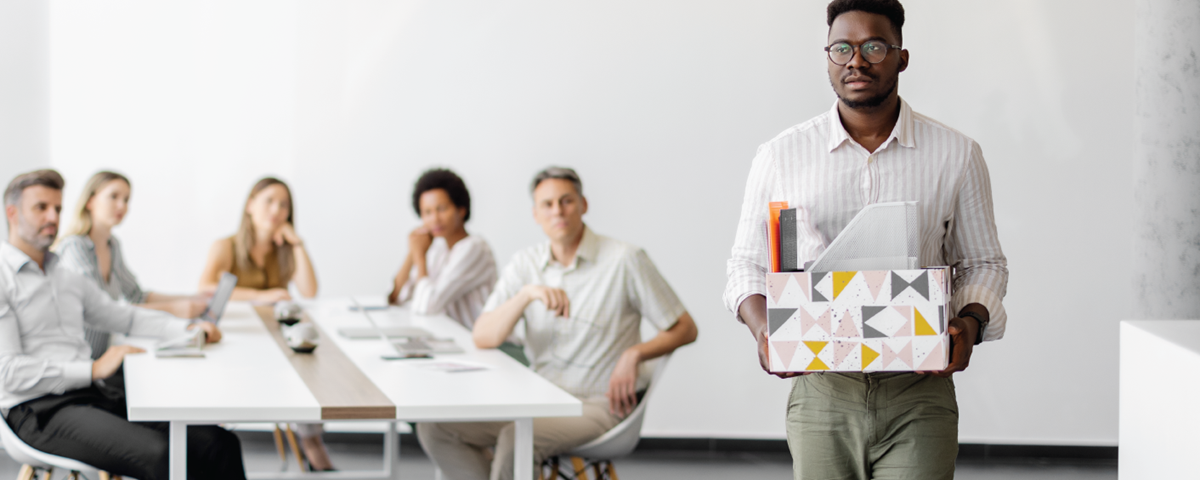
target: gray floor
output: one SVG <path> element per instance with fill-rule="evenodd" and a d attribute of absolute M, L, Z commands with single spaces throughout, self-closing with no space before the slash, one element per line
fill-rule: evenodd
<path fill-rule="evenodd" d="M 785 454 L 766 454 L 744 453 L 717 454 L 690 452 L 641 452 L 616 462 L 619 477 L 626 480 L 649 479 L 662 480 L 751 478 L 756 480 L 771 479 L 787 480 L 791 478 L 790 458 Z M 1024 460 L 999 462 L 964 461 L 959 463 L 956 480 L 988 480 L 1011 479 L 1034 480 L 1106 480 L 1118 478 L 1115 461 L 1077 462 Z M 381 445 L 358 442 L 330 442 L 328 446 L 336 465 L 342 470 L 361 469 L 378 469 L 381 465 Z M 273 444 L 261 436 L 244 440 L 243 447 L 248 471 L 279 471 L 280 461 Z M 416 446 L 404 444 L 399 465 L 400 478 L 408 479 L 433 479 L 433 464 Z M 15 477 L 20 466 L 4 455 L 0 455 L 0 480 Z M 298 470 L 294 460 L 289 456 L 291 472 Z M 55 475 L 56 480 L 64 475 Z"/>

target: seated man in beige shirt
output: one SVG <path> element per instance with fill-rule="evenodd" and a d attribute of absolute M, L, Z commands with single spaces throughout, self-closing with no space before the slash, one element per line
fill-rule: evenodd
<path fill-rule="evenodd" d="M 532 370 L 583 401 L 583 416 L 577 417 L 534 419 L 534 462 L 566 452 L 604 434 L 635 409 L 638 397 L 638 367 L 641 362 L 664 355 L 695 340 L 698 330 L 690 315 L 642 249 L 592 232 L 581 220 L 588 207 L 578 175 L 572 169 L 552 167 L 540 172 L 533 181 L 534 217 L 550 240 L 517 253 L 506 267 L 473 327 L 474 341 L 479 348 L 496 348 L 512 334 L 519 320 L 524 320 L 524 336 Z M 480 423 L 430 423 L 417 425 L 418 439 L 448 480 L 512 479 L 515 425 L 511 422 Z M 661 332 L 648 342 L 640 342 L 640 325 L 644 319 Z M 485 451 L 494 446 L 492 459 Z"/>

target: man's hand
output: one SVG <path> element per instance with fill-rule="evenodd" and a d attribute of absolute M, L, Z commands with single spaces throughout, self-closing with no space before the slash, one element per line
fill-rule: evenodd
<path fill-rule="evenodd" d="M 191 297 L 172 301 L 170 305 L 170 313 L 180 318 L 189 319 L 196 318 L 204 312 L 207 307 L 207 302 L 199 297 Z"/>
<path fill-rule="evenodd" d="M 566 292 L 560 289 L 537 285 L 525 285 L 521 290 L 521 294 L 525 295 L 529 300 L 536 300 L 541 302 L 550 310 L 555 311 L 558 316 L 565 318 L 570 318 L 570 303 L 568 298 Z"/>
<path fill-rule="evenodd" d="M 640 354 L 634 347 L 624 351 L 620 357 L 610 377 L 610 383 L 606 395 L 610 403 L 610 412 L 619 417 L 623 418 L 632 413 L 637 404 L 636 391 L 636 385 L 638 377 L 638 366 L 640 362 Z"/>
<path fill-rule="evenodd" d="M 757 343 L 758 357 L 761 368 L 766 372 L 781 378 L 790 378 L 808 373 L 806 372 L 770 372 L 769 345 L 767 331 L 768 325 L 766 317 L 766 300 L 764 295 L 752 295 L 742 302 L 739 308 L 739 315 L 750 330 Z"/>
<path fill-rule="evenodd" d="M 190 324 L 187 328 L 188 330 L 192 330 L 198 327 L 202 329 L 205 335 L 206 343 L 214 343 L 219 342 L 222 337 L 222 334 L 216 325 L 207 321 L 203 321 Z"/>
<path fill-rule="evenodd" d="M 144 353 L 146 350 L 130 345 L 116 345 L 111 347 L 99 358 L 93 362 L 92 371 L 92 380 L 105 379 L 111 377 L 123 363 L 125 356 L 131 354 Z"/>
<path fill-rule="evenodd" d="M 972 317 L 963 318 L 957 317 L 950 320 L 947 330 L 951 337 L 950 362 L 945 370 L 931 373 L 940 377 L 949 378 L 953 373 L 964 370 L 968 367 L 978 333 L 979 323 Z"/>

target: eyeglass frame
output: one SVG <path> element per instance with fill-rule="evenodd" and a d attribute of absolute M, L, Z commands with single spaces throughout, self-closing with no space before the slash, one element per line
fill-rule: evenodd
<path fill-rule="evenodd" d="M 876 39 L 872 39 L 856 45 L 844 41 L 836 42 L 825 47 L 824 50 L 827 54 L 827 58 L 836 65 L 840 66 L 844 66 L 852 62 L 855 55 L 862 57 L 862 59 L 872 65 L 882 63 L 886 58 L 890 50 L 885 52 L 883 58 L 878 62 L 872 62 L 865 57 L 861 52 L 861 47 L 867 43 L 876 42 L 883 44 L 886 48 L 891 49 L 902 50 L 903 46 L 887 44 L 886 42 Z M 851 57 L 844 63 L 839 64 L 832 58 L 830 49 L 834 46 L 840 44 L 845 44 L 852 48 Z"/>

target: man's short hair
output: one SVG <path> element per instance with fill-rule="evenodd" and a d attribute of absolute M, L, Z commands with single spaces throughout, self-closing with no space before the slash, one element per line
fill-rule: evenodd
<path fill-rule="evenodd" d="M 4 202 L 5 206 L 16 205 L 19 201 L 22 194 L 25 189 L 33 186 L 41 186 L 61 191 L 63 189 L 65 182 L 62 176 L 56 171 L 52 169 L 43 169 L 25 173 L 19 175 L 10 182 L 4 193 Z"/>
<path fill-rule="evenodd" d="M 583 196 L 582 183 L 579 176 L 572 168 L 552 166 L 544 169 L 536 174 L 531 184 L 530 189 L 532 195 L 539 184 L 546 180 L 555 179 L 566 180 L 571 182 L 576 190 L 578 195 Z"/>
<path fill-rule="evenodd" d="M 419 217 L 421 215 L 419 201 L 422 194 L 428 191 L 438 189 L 444 190 L 455 207 L 467 209 L 463 221 L 465 222 L 470 219 L 470 196 L 463 180 L 450 169 L 429 169 L 421 175 L 415 184 L 412 199 L 414 209 Z"/>
<path fill-rule="evenodd" d="M 881 15 L 889 19 L 892 25 L 898 41 L 902 42 L 902 29 L 905 19 L 904 9 L 898 0 L 834 0 L 827 6 L 827 24 L 831 27 L 837 17 L 842 14 L 852 11 L 859 11 Z"/>

